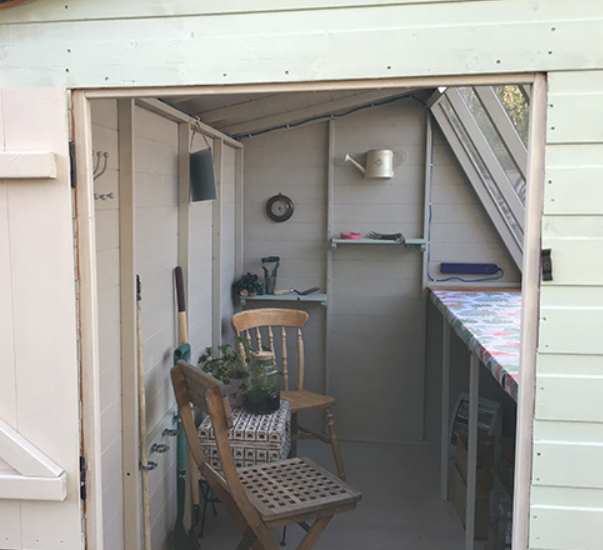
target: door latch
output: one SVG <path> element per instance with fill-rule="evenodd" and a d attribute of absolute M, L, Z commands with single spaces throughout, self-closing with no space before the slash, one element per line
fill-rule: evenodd
<path fill-rule="evenodd" d="M 541 249 L 541 259 L 542 281 L 553 281 L 553 268 L 551 255 L 552 249 Z"/>

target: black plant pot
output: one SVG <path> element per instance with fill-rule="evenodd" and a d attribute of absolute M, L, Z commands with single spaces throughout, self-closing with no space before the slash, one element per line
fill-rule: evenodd
<path fill-rule="evenodd" d="M 246 411 L 252 414 L 269 414 L 279 409 L 280 405 L 280 392 L 276 392 L 272 391 L 268 392 L 260 388 L 253 388 L 246 391 L 244 398 L 244 407 Z"/>

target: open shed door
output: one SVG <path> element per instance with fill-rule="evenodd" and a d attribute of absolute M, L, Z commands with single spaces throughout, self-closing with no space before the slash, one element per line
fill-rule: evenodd
<path fill-rule="evenodd" d="M 79 482 L 80 433 L 76 298 L 72 193 L 70 182 L 68 100 L 65 89 L 0 90 L 0 549 L 62 549 L 83 547 L 83 528 Z"/>

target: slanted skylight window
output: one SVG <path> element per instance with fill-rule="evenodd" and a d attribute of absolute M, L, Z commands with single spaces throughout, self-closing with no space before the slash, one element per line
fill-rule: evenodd
<path fill-rule="evenodd" d="M 487 86 L 473 87 L 447 88 L 433 97 L 430 102 L 431 110 L 469 179 L 482 203 L 519 268 L 521 269 L 525 215 L 527 148 L 521 133 L 525 130 L 527 136 L 528 103 L 521 88 L 514 86 L 493 88 Z"/>
<path fill-rule="evenodd" d="M 526 148 L 528 143 L 529 107 L 529 95 L 524 86 L 510 85 L 492 87 L 495 93 L 513 124 Z"/>

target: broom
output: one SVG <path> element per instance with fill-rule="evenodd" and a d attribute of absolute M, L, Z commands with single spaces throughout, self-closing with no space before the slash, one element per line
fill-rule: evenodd
<path fill-rule="evenodd" d="M 177 415 L 176 419 L 178 432 L 177 437 L 177 516 L 173 534 L 174 545 L 177 550 L 196 550 L 197 544 L 193 544 L 186 532 L 184 521 L 186 486 L 186 455 L 187 451 L 185 435 L 180 417 Z M 174 270 L 178 309 L 180 344 L 174 353 L 174 365 L 180 360 L 190 362 L 191 349 L 188 339 L 183 276 L 182 268 L 178 266 Z M 195 520 L 198 513 L 199 503 L 198 486 L 195 499 L 194 483 L 193 483 L 193 499 L 195 506 Z"/>
<path fill-rule="evenodd" d="M 139 429 L 140 449 L 140 460 L 141 480 L 143 515 L 144 550 L 151 550 L 150 525 L 150 517 L 148 475 L 150 469 L 148 460 L 146 442 L 146 411 L 144 377 L 144 367 L 142 346 L 143 346 L 141 322 L 141 283 L 140 278 L 137 274 L 136 278 L 137 298 L 137 374 L 138 396 Z"/>

